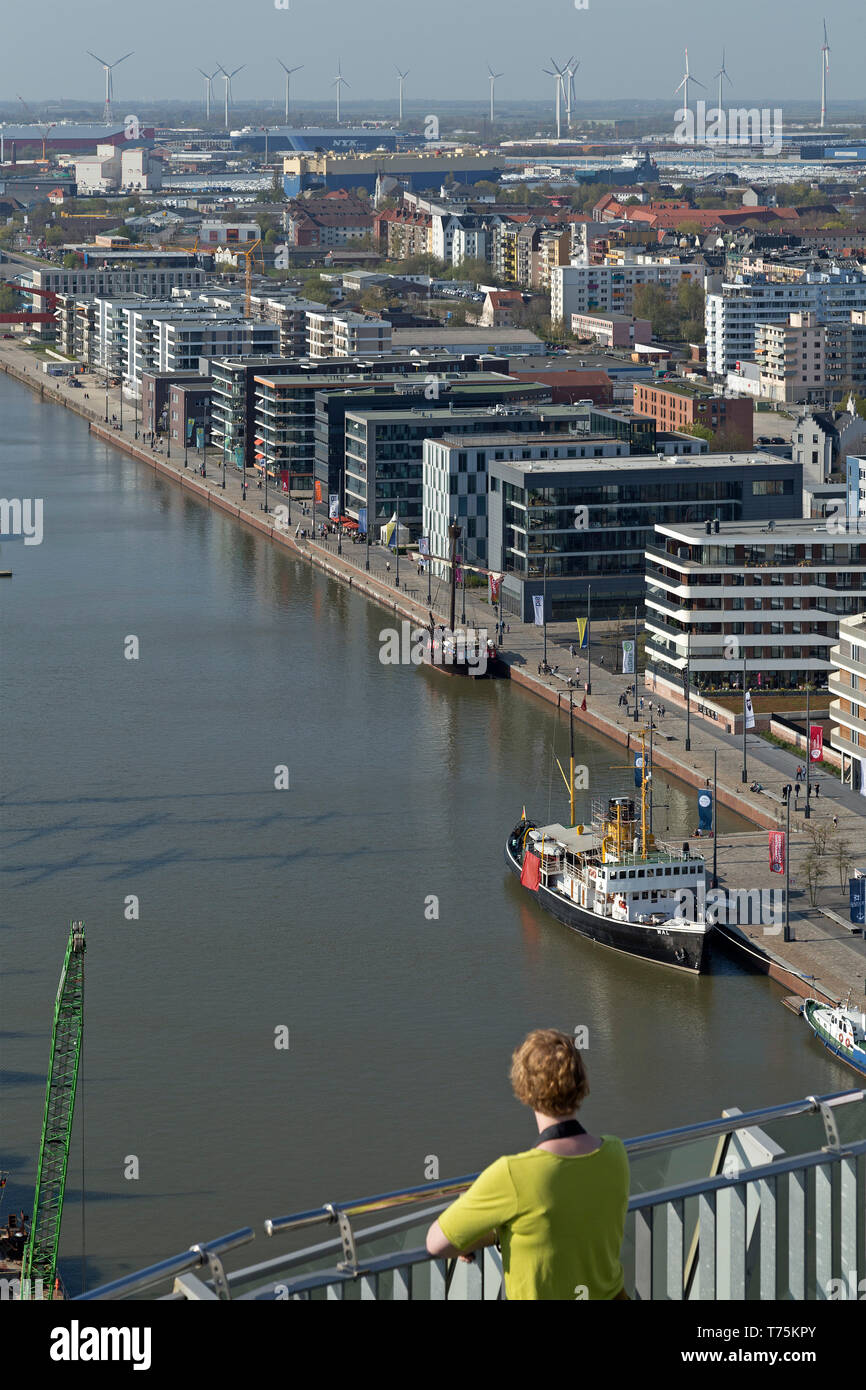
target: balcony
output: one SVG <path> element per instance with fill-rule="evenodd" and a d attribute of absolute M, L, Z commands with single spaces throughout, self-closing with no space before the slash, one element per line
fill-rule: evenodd
<path fill-rule="evenodd" d="M 831 1280 L 857 1283 L 866 1200 L 861 1179 L 866 1148 L 866 1092 L 859 1089 L 743 1113 L 734 1109 L 715 1119 L 626 1141 L 632 1185 L 622 1257 L 627 1292 L 638 1301 L 796 1300 L 833 1298 Z M 391 1301 L 479 1301 L 504 1299 L 502 1260 L 495 1246 L 484 1249 L 472 1263 L 430 1258 L 423 1243 L 427 1226 L 474 1180 L 475 1174 L 347 1203 L 333 1203 L 264 1222 L 264 1237 L 275 1242 L 318 1227 L 338 1226 L 338 1236 L 228 1272 L 225 1257 L 256 1239 L 250 1226 L 191 1249 L 82 1295 L 75 1302 L 154 1297 L 175 1301 Z M 384 1217 L 356 1230 L 356 1221 Z"/>

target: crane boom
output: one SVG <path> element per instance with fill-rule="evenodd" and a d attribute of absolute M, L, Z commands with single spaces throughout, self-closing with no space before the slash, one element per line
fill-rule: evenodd
<path fill-rule="evenodd" d="M 83 922 L 72 922 L 55 1004 L 48 1078 L 32 1220 L 22 1267 L 22 1289 L 33 1289 L 37 1280 L 50 1298 L 54 1282 L 83 1032 L 84 976 L 85 939 Z"/>

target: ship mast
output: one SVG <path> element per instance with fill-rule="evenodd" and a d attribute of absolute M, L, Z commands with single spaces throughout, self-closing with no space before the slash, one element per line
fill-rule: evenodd
<path fill-rule="evenodd" d="M 569 722 L 570 762 L 569 787 L 570 797 L 570 827 L 573 828 L 575 824 L 574 785 L 574 736 L 573 713 L 573 691 L 570 687 L 569 694 Z"/>
<path fill-rule="evenodd" d="M 641 815 L 641 850 L 642 858 L 646 859 L 647 794 L 647 775 L 646 760 L 645 731 L 641 730 Z"/>
<path fill-rule="evenodd" d="M 455 629 L 456 595 L 456 550 L 457 540 L 461 532 L 461 527 L 453 520 L 449 527 L 450 594 L 450 609 L 449 630 L 453 637 Z"/>

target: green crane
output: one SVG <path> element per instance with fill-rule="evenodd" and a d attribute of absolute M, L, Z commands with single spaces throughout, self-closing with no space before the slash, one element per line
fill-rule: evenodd
<path fill-rule="evenodd" d="M 83 922 L 72 922 L 55 1004 L 48 1078 L 32 1220 L 23 1259 L 22 1276 L 22 1298 L 43 1296 L 50 1299 L 53 1294 L 62 1212 L 83 1032 L 84 976 L 85 939 Z"/>

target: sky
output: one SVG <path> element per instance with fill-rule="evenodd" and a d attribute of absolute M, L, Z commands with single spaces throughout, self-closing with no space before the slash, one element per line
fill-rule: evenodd
<path fill-rule="evenodd" d="M 708 87 L 707 93 L 693 88 L 693 97 L 714 97 L 722 46 L 733 85 L 725 90 L 732 105 L 783 105 L 785 100 L 819 98 L 822 21 L 827 18 L 830 46 L 829 94 L 846 100 L 863 97 L 862 56 L 866 49 L 866 4 L 857 0 L 699 0 L 132 0 L 76 0 L 70 3 L 0 0 L 0 30 L 8 41 L 0 76 L 0 100 L 102 99 L 104 76 L 86 48 L 108 61 L 135 50 L 114 74 L 116 107 L 134 105 L 135 98 L 191 98 L 204 91 L 197 68 L 246 66 L 234 81 L 235 101 L 281 95 L 284 79 L 275 59 L 304 67 L 292 80 L 297 102 L 330 100 L 339 59 L 350 87 L 343 92 L 347 102 L 384 94 L 396 96 L 395 65 L 407 70 L 406 100 L 425 102 L 435 112 L 435 101 L 486 98 L 488 63 L 503 74 L 497 86 L 498 99 L 544 100 L 554 85 L 542 72 L 552 55 L 563 63 L 573 54 L 582 60 L 576 81 L 578 99 L 671 99 L 684 70 L 683 49 L 688 45 L 691 69 Z"/>

